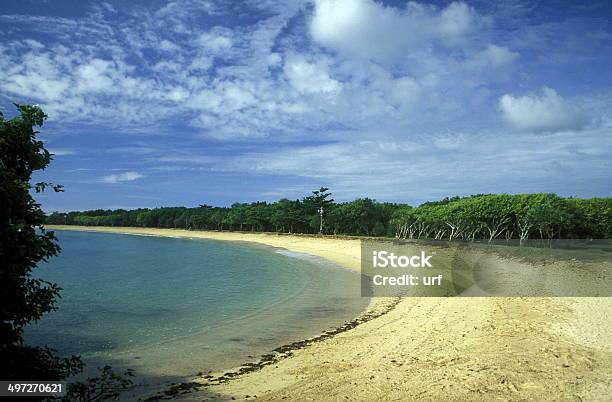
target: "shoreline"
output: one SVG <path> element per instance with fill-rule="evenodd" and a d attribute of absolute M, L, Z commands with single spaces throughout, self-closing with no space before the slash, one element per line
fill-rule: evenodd
<path fill-rule="evenodd" d="M 281 234 L 239 232 L 205 231 L 193 231 L 181 229 L 170 229 L 123 227 L 104 227 L 57 225 L 45 225 L 48 230 L 63 230 L 125 234 L 149 236 L 184 238 L 195 238 L 225 241 L 246 242 L 257 243 L 321 257 L 331 261 L 338 265 L 356 272 L 360 272 L 360 259 L 358 255 L 354 255 L 354 250 L 359 250 L 359 239 L 344 237 L 338 239 L 316 236 L 300 236 Z M 338 250 L 328 246 L 330 240 L 344 241 L 344 247 L 351 246 L 352 250 Z"/>
<path fill-rule="evenodd" d="M 188 393 L 199 388 L 222 384 L 248 373 L 259 370 L 268 365 L 276 363 L 282 359 L 292 356 L 294 351 L 307 347 L 354 328 L 363 323 L 379 317 L 391 311 L 399 302 L 398 298 L 370 298 L 370 302 L 362 312 L 354 318 L 330 330 L 326 330 L 315 336 L 279 346 L 254 361 L 246 362 L 238 366 L 230 367 L 215 374 L 197 375 L 193 378 L 201 378 L 205 383 L 191 381 L 160 387 L 161 391 L 144 400 L 151 401 L 163 399 L 170 396 L 175 397 L 182 393 Z M 331 262 L 340 268 L 359 273 L 360 269 L 359 262 L 336 253 L 331 256 L 327 253 L 315 252 L 309 248 L 297 246 L 289 247 L 277 238 L 284 235 L 264 233 L 198 231 L 191 231 L 180 229 L 137 228 L 129 227 L 97 227 L 62 225 L 46 225 L 47 230 L 57 230 L 120 234 L 151 237 L 161 237 L 225 241 L 263 245 L 279 250 L 285 250 L 323 259 Z M 312 236 L 300 236 L 300 238 L 327 239 L 323 237 Z M 359 242 L 355 239 L 343 238 L 342 241 L 351 240 Z"/>
<path fill-rule="evenodd" d="M 209 378 L 197 377 L 186 383 L 178 385 L 173 398 L 188 400 L 216 399 L 221 400 L 261 398 L 273 400 L 289 399 L 354 399 L 358 394 L 362 399 L 509 400 L 525 399 L 544 400 L 600 400 L 612 390 L 612 323 L 607 319 L 612 311 L 612 298 L 597 298 L 596 305 L 588 298 L 412 298 L 399 299 L 392 309 L 356 326 L 290 351 L 290 355 L 264 364 L 251 363 L 234 369 L 231 373 L 246 367 L 242 372 L 224 377 L 227 371 Z M 359 270 L 359 240 L 321 237 L 229 232 L 203 232 L 171 229 L 62 226 L 48 226 L 50 230 L 57 229 L 213 239 L 254 242 L 319 256 L 350 269 Z M 597 329 L 575 333 L 587 322 Z M 510 262 L 500 257 L 492 257 L 493 263 L 506 264 Z"/>
<path fill-rule="evenodd" d="M 147 401 L 156 401 L 179 396 L 182 394 L 188 394 L 194 391 L 200 391 L 205 388 L 217 385 L 226 384 L 230 381 L 238 379 L 240 376 L 260 370 L 265 367 L 279 362 L 294 355 L 294 352 L 308 347 L 316 343 L 325 341 L 325 340 L 352 329 L 366 322 L 380 317 L 394 309 L 399 302 L 399 298 L 395 298 L 387 304 L 383 306 L 379 305 L 377 309 L 368 308 L 353 320 L 345 322 L 344 324 L 331 330 L 327 330 L 316 336 L 282 345 L 263 355 L 254 362 L 247 362 L 238 366 L 212 374 L 203 374 L 195 376 L 200 381 L 189 381 L 171 385 L 165 389 L 144 400 Z"/>

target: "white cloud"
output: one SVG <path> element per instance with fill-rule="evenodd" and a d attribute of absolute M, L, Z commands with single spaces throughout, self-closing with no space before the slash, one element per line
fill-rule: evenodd
<path fill-rule="evenodd" d="M 144 177 L 143 175 L 137 172 L 133 171 L 129 171 L 123 173 L 117 174 L 113 174 L 101 177 L 101 181 L 105 183 L 116 183 L 128 181 L 133 181 Z"/>
<path fill-rule="evenodd" d="M 303 57 L 296 55 L 291 55 L 285 60 L 284 69 L 285 74 L 288 78 L 292 86 L 300 92 L 305 93 L 336 93 L 341 89 L 342 85 L 337 81 L 333 79 L 329 76 L 327 64 L 323 61 L 315 62 L 308 62 Z"/>
<path fill-rule="evenodd" d="M 18 64 L 10 63 L 11 58 L 5 57 L 0 57 L 0 65 L 3 71 L 2 82 L 3 91 L 34 99 L 46 101 L 55 101 L 61 98 L 64 93 L 70 86 L 70 80 L 62 74 L 61 67 L 54 56 L 48 53 L 43 53 L 36 51 L 24 52 L 21 58 L 21 63 Z"/>
<path fill-rule="evenodd" d="M 209 51 L 213 53 L 220 53 L 229 50 L 232 46 L 232 41 L 230 37 L 228 37 L 227 30 L 221 30 L 225 33 L 215 32 L 205 32 L 199 35 L 195 42 Z"/>
<path fill-rule="evenodd" d="M 76 68 L 76 75 L 77 85 L 81 91 L 88 92 L 102 92 L 117 89 L 115 82 L 116 77 L 113 77 L 115 67 L 111 61 L 95 58 L 82 65 L 81 65 Z"/>
<path fill-rule="evenodd" d="M 491 44 L 484 50 L 476 54 L 474 59 L 474 63 L 479 66 L 487 68 L 488 67 L 502 67 L 512 63 L 519 58 L 519 53 L 511 51 L 508 48 Z"/>
<path fill-rule="evenodd" d="M 408 76 L 390 80 L 386 92 L 391 103 L 398 108 L 404 110 L 411 107 L 416 101 L 420 95 L 421 91 L 421 86 L 416 80 Z"/>
<path fill-rule="evenodd" d="M 0 90 L 5 98 L 29 100 L 42 104 L 52 121 L 84 123 L 135 132 L 167 132 L 172 125 L 186 125 L 197 130 L 196 135 L 224 139 L 272 138 L 283 141 L 315 136 L 322 140 L 334 139 L 350 131 L 352 137 L 366 138 L 376 129 L 376 136 L 392 138 L 412 135 L 420 130 L 438 133 L 477 110 L 493 111 L 501 92 L 494 86 L 515 71 L 512 67 L 520 55 L 506 44 L 494 44 L 490 30 L 491 20 L 463 2 L 455 2 L 442 7 L 413 2 L 395 8 L 372 0 L 318 0 L 313 10 L 296 3 L 248 3 L 245 7 L 261 7 L 258 20 L 225 26 L 202 24 L 201 17 L 224 12 L 225 5 L 188 0 L 175 0 L 156 11 L 141 11 L 138 18 L 124 18 L 125 8 L 108 18 L 109 11 L 102 8 L 82 19 L 57 21 L 52 39 L 40 43 L 22 39 L 0 45 Z M 34 31 L 44 22 L 38 17 L 5 17 L 0 19 L 15 24 L 29 24 Z"/>
<path fill-rule="evenodd" d="M 375 195 L 381 199 L 400 200 L 419 198 L 430 200 L 456 194 L 461 195 L 490 192 L 520 192 L 563 191 L 563 185 L 566 181 L 590 183 L 595 181 L 594 172 L 598 172 L 597 181 L 606 176 L 601 167 L 612 144 L 612 137 L 604 135 L 605 129 L 586 130 L 580 137 L 568 132 L 555 133 L 548 136 L 531 134 L 515 137 L 511 146 L 505 141 L 499 141 L 500 133 L 441 135 L 433 141 L 436 148 L 431 147 L 432 140 L 429 136 L 413 140 L 393 141 L 378 140 L 371 136 L 372 141 L 340 142 L 324 145 L 287 148 L 280 147 L 245 155 L 221 162 L 219 169 L 227 171 L 251 172 L 257 174 L 282 174 L 309 179 L 329 185 L 336 194 L 343 199 Z M 559 166 L 570 169 L 574 174 L 559 181 Z M 504 169 L 499 169 L 500 160 L 504 162 Z"/>
<path fill-rule="evenodd" d="M 457 135 L 447 134 L 448 135 L 438 136 L 434 138 L 433 142 L 436 147 L 442 150 L 456 150 L 462 147 L 466 141 L 464 135 L 460 134 Z"/>
<path fill-rule="evenodd" d="M 483 30 L 484 18 L 463 3 L 454 3 L 444 8 L 411 3 L 402 8 L 386 7 L 369 0 L 317 3 L 312 18 L 297 18 L 301 8 L 295 4 L 274 5 L 263 18 L 252 24 L 209 27 L 198 23 L 197 16 L 222 12 L 220 8 L 185 0 L 176 0 L 151 15 L 144 11 L 135 24 L 134 18 L 122 19 L 119 12 L 108 19 L 108 12 L 101 8 L 82 20 L 67 20 L 57 28 L 60 39 L 50 45 L 19 41 L 20 48 L 12 46 L 0 47 L 0 71 L 8 72 L 0 81 L 5 92 L 14 97 L 25 97 L 41 104 L 53 120 L 94 124 L 149 133 L 153 127 L 166 131 L 168 119 L 177 119 L 201 130 L 200 135 L 224 139 L 281 136 L 289 138 L 314 132 L 327 136 L 329 126 L 358 130 L 381 121 L 394 126 L 410 124 L 420 112 L 449 116 L 436 110 L 453 101 L 455 95 L 465 93 L 465 85 L 486 85 L 483 81 L 473 84 L 456 57 L 462 60 L 484 49 L 491 52 L 492 64 L 504 58 L 503 48 L 490 47 Z M 458 44 L 465 47 L 452 58 L 439 52 L 428 52 L 431 46 L 454 46 Z M 309 44 L 308 28 L 313 35 L 340 53 L 331 55 Z M 466 47 L 463 42 L 477 31 L 483 42 Z M 333 11 L 341 11 L 336 17 L 325 10 L 326 6 Z M 288 24 L 293 18 L 298 24 Z"/>
<path fill-rule="evenodd" d="M 77 153 L 72 149 L 66 148 L 65 148 L 52 148 L 48 149 L 48 151 L 55 156 L 62 156 L 73 155 Z"/>
<path fill-rule="evenodd" d="M 582 111 L 558 95 L 556 91 L 550 88 L 544 88 L 541 95 L 528 95 L 515 97 L 515 96 L 508 94 L 502 96 L 499 102 L 499 106 L 503 116 L 511 125 L 520 130 L 539 132 L 552 132 L 568 130 L 579 130 L 585 127 L 590 121 Z"/>
<path fill-rule="evenodd" d="M 518 88 L 538 88 L 545 68 L 561 61 L 574 64 L 570 68 L 590 76 L 610 40 L 580 36 L 583 26 L 569 23 L 551 30 L 540 24 L 525 35 L 507 34 L 518 22 L 503 19 L 503 30 L 495 31 L 501 5 L 489 7 L 478 1 L 472 8 L 466 2 L 444 3 L 404 1 L 393 7 L 379 0 L 316 0 L 313 8 L 298 2 L 244 2 L 240 17 L 233 18 L 236 7 L 197 0 L 170 0 L 158 10 L 123 7 L 115 13 L 103 7 L 78 19 L 31 16 L 0 16 L 0 22 L 24 34 L 4 36 L 0 48 L 0 100 L 40 103 L 50 116 L 50 129 L 72 133 L 75 127 L 94 128 L 96 133 L 146 134 L 146 146 L 154 146 L 157 151 L 126 149 L 133 170 L 98 178 L 107 184 L 138 179 L 162 162 L 158 170 L 173 169 L 231 170 L 247 174 L 287 175 L 329 182 L 337 192 L 383 197 L 401 192 L 410 199 L 412 188 L 447 195 L 460 191 L 487 192 L 506 183 L 496 164 L 504 159 L 518 184 L 531 178 L 513 172 L 542 172 L 540 165 L 580 161 L 571 152 L 599 159 L 600 166 L 606 166 L 605 151 L 610 150 L 610 101 L 605 88 L 580 79 L 566 83 L 578 95 L 569 102 L 550 89 L 536 95 L 516 96 Z M 497 131 L 499 114 L 518 130 L 554 132 L 545 138 L 529 133 L 514 137 L 510 145 L 504 131 Z M 589 124 L 583 110 L 606 121 L 601 125 Z M 235 155 L 215 151 L 236 140 Z M 564 67 L 546 79 L 567 79 Z M 593 41 L 602 41 L 596 52 L 588 52 Z M 483 188 L 467 186 L 477 177 Z M 188 143 L 190 154 L 176 152 Z M 198 142 L 203 136 L 222 140 Z M 582 129 L 579 136 L 563 130 Z M 589 95 L 600 90 L 602 100 Z M 170 131 L 174 142 L 163 140 Z M 108 157 L 126 157 L 109 151 Z"/>
<path fill-rule="evenodd" d="M 159 48 L 162 50 L 170 52 L 176 51 L 180 49 L 180 47 L 171 41 L 163 39 L 159 44 Z"/>
<path fill-rule="evenodd" d="M 345 53 L 384 62 L 409 57 L 411 51 L 428 46 L 432 40 L 440 44 L 453 46 L 462 43 L 465 37 L 480 27 L 486 21 L 471 8 L 462 2 L 455 2 L 442 9 L 413 2 L 409 2 L 404 9 L 385 6 L 372 0 L 315 0 L 315 11 L 310 24 L 310 32 L 314 40 L 327 47 Z"/>
<path fill-rule="evenodd" d="M 432 22 L 437 23 L 437 27 L 431 27 L 436 30 L 438 35 L 451 39 L 460 37 L 469 32 L 477 22 L 478 17 L 474 10 L 469 7 L 465 2 L 453 2 L 442 10 L 438 16 L 434 14 Z"/>

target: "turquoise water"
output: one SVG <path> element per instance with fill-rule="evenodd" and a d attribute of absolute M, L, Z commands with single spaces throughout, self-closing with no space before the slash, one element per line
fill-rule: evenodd
<path fill-rule="evenodd" d="M 116 368 L 134 368 L 140 385 L 153 385 L 172 381 L 201 372 L 227 368 L 250 361 L 284 343 L 310 337 L 353 318 L 367 306 L 368 299 L 360 298 L 359 276 L 319 258 L 256 245 L 205 240 L 62 231 L 56 231 L 63 250 L 59 256 L 42 265 L 36 272 L 40 277 L 58 283 L 63 289 L 58 311 L 50 313 L 38 323 L 28 328 L 26 338 L 30 343 L 50 345 L 63 354 L 80 354 L 90 368 L 108 363 Z"/>

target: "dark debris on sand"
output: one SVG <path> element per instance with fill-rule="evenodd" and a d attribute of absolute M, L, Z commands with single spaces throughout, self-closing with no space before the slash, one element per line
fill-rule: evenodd
<path fill-rule="evenodd" d="M 401 299 L 395 297 L 391 302 L 387 304 L 382 308 L 376 311 L 366 311 L 353 320 L 345 322 L 342 326 L 326 331 L 315 337 L 290 343 L 279 347 L 275 349 L 270 353 L 261 356 L 258 361 L 246 363 L 233 370 L 224 373 L 220 375 L 213 375 L 209 374 L 200 376 L 205 381 L 201 382 L 186 382 L 173 385 L 167 389 L 156 394 L 146 399 L 145 401 L 155 401 L 168 399 L 172 399 L 179 395 L 194 392 L 210 386 L 226 383 L 242 375 L 259 370 L 266 366 L 276 363 L 285 358 L 292 356 L 294 351 L 305 348 L 310 345 L 320 342 L 352 329 L 359 325 L 379 317 L 387 313 L 395 308 Z"/>

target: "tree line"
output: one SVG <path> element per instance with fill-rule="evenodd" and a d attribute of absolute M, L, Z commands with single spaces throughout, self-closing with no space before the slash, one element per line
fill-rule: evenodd
<path fill-rule="evenodd" d="M 453 197 L 412 207 L 406 204 L 382 203 L 365 197 L 349 202 L 335 203 L 327 188 L 321 188 L 310 195 L 298 200 L 282 199 L 276 202 L 235 203 L 230 207 L 218 207 L 204 205 L 194 208 L 178 207 L 126 210 L 97 210 L 63 213 L 55 212 L 48 216 L 48 223 L 93 226 L 122 226 L 187 229 L 192 230 L 219 230 L 290 233 L 376 236 L 406 239 L 473 240 L 517 239 L 521 242 L 531 238 L 548 239 L 579 238 L 609 238 L 612 232 L 612 198 L 565 198 L 548 193 L 510 195 L 506 194 L 482 194 L 465 197 Z"/>
<path fill-rule="evenodd" d="M 486 240 L 490 242 L 498 238 L 517 239 L 522 243 L 530 238 L 547 239 L 570 239 L 575 238 L 608 239 L 612 232 L 612 198 L 594 198 L 588 199 L 564 198 L 548 193 L 511 195 L 506 194 L 448 198 L 441 201 L 425 203 L 416 208 L 402 208 L 396 212 L 391 222 L 396 231 L 396 237 L 414 239 L 428 238 L 440 240 Z"/>

